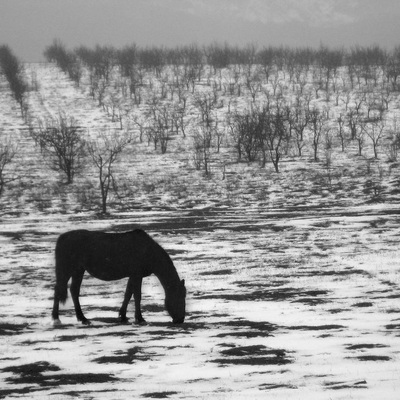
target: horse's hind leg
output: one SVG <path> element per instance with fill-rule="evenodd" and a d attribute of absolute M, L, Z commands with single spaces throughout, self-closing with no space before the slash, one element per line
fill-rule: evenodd
<path fill-rule="evenodd" d="M 52 315 L 53 322 L 56 326 L 56 324 L 60 324 L 59 315 L 59 304 L 60 300 L 57 293 L 57 286 L 54 291 L 54 302 L 53 306 Z"/>
<path fill-rule="evenodd" d="M 72 277 L 70 289 L 71 295 L 74 305 L 77 319 L 83 323 L 84 324 L 90 324 L 90 323 L 85 317 L 82 311 L 79 300 L 80 289 L 85 270 L 83 268 L 78 270 L 72 275 Z"/>
<path fill-rule="evenodd" d="M 60 301 L 57 295 L 57 289 L 55 289 L 54 297 L 54 301 L 52 313 L 53 324 L 55 325 L 60 324 L 59 315 L 59 301 Z"/>
<path fill-rule="evenodd" d="M 53 324 L 60 324 L 59 315 L 59 302 L 65 303 L 67 296 L 68 284 L 69 276 L 65 276 L 59 273 L 56 273 L 56 283 L 54 289 L 54 301 L 52 313 Z"/>

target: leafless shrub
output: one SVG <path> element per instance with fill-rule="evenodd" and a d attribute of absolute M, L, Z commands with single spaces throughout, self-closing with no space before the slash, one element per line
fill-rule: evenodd
<path fill-rule="evenodd" d="M 97 140 L 89 142 L 87 147 L 89 155 L 93 163 L 97 170 L 97 174 L 101 196 L 102 211 L 103 215 L 107 213 L 107 202 L 111 191 L 117 192 L 117 180 L 114 174 L 113 167 L 118 160 L 122 152 L 131 141 L 131 136 L 126 132 L 116 131 L 112 132 L 104 130 L 99 133 Z"/>
<path fill-rule="evenodd" d="M 203 168 L 206 176 L 209 176 L 211 172 L 210 170 L 211 154 L 211 131 L 205 127 L 201 125 L 197 130 L 194 135 L 194 146 L 193 159 L 196 170 L 200 170 Z"/>
<path fill-rule="evenodd" d="M 30 126 L 30 133 L 49 163 L 51 169 L 65 174 L 67 178 L 67 184 L 71 184 L 76 174 L 82 171 L 84 164 L 84 158 L 86 154 L 85 147 L 85 141 L 82 136 L 82 129 L 74 118 L 61 113 L 58 117 L 43 119 L 38 119 L 36 127 Z"/>

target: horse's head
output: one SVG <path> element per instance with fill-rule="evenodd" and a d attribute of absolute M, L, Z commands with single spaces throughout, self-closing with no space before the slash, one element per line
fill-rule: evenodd
<path fill-rule="evenodd" d="M 168 312 L 172 318 L 174 323 L 183 323 L 185 316 L 185 301 L 186 295 L 185 280 L 181 280 L 178 285 L 174 287 L 167 291 L 165 301 L 165 305 Z"/>

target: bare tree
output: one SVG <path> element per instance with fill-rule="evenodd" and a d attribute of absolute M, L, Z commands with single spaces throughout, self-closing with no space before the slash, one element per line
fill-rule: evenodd
<path fill-rule="evenodd" d="M 198 109 L 200 116 L 200 122 L 205 128 L 209 129 L 214 125 L 215 119 L 214 111 L 216 107 L 216 99 L 210 92 L 205 94 L 199 95 L 194 99 L 194 106 Z"/>
<path fill-rule="evenodd" d="M 12 143 L 10 139 L 3 139 L 0 143 L 0 196 L 2 196 L 5 186 L 15 178 L 7 178 L 5 173 L 6 167 L 10 164 L 14 157 L 16 153 L 16 146 Z"/>
<path fill-rule="evenodd" d="M 183 137 L 186 137 L 186 129 L 188 126 L 190 122 L 191 118 L 186 116 L 185 109 L 185 107 L 180 105 L 181 104 L 174 105 L 174 109 L 172 113 L 172 120 L 177 132 L 181 131 L 183 135 Z"/>
<path fill-rule="evenodd" d="M 258 128 L 258 123 L 251 112 L 247 111 L 248 112 L 241 113 L 235 112 L 230 120 L 229 125 L 234 138 L 236 148 L 238 155 L 238 161 L 241 161 L 242 155 L 244 155 L 248 162 L 252 162 L 256 160 L 259 152 L 259 141 L 257 132 Z"/>
<path fill-rule="evenodd" d="M 113 171 L 114 166 L 123 151 L 131 141 L 131 137 L 128 133 L 119 131 L 110 132 L 106 131 L 101 131 L 96 141 L 92 141 L 88 143 L 88 152 L 91 159 L 97 170 L 98 175 L 99 187 L 101 195 L 102 213 L 107 214 L 107 207 L 110 191 L 117 191 L 117 181 Z"/>
<path fill-rule="evenodd" d="M 278 88 L 281 81 L 280 74 L 279 76 L 279 71 L 276 71 L 273 77 L 273 79 L 271 79 L 271 84 L 273 88 L 273 95 L 276 96 L 277 96 L 277 88 Z"/>
<path fill-rule="evenodd" d="M 357 142 L 358 146 L 358 155 L 361 156 L 362 156 L 362 152 L 364 148 L 365 144 L 366 135 L 365 122 L 364 122 L 360 120 L 358 123 L 358 127 L 355 132 L 355 137 L 354 137 Z"/>
<path fill-rule="evenodd" d="M 385 126 L 385 122 L 383 120 L 379 120 L 371 123 L 365 124 L 364 128 L 367 135 L 371 140 L 373 147 L 374 154 L 374 158 L 377 159 L 378 157 L 378 147 L 380 142 L 384 135 Z"/>
<path fill-rule="evenodd" d="M 258 145 L 263 155 L 262 167 L 266 165 L 267 154 L 274 167 L 275 172 L 279 173 L 279 163 L 284 153 L 286 145 L 288 141 L 288 119 L 286 111 L 278 106 L 274 109 L 265 108 L 259 111 L 257 111 L 255 115 L 257 123 L 256 131 L 258 136 Z"/>
<path fill-rule="evenodd" d="M 362 119 L 360 115 L 352 108 L 351 107 L 346 114 L 346 122 L 350 130 L 351 136 L 351 140 L 355 140 L 357 135 L 357 133 L 361 128 L 361 121 Z"/>
<path fill-rule="evenodd" d="M 241 82 L 242 74 L 241 74 L 237 65 L 233 65 L 227 72 L 227 73 L 224 78 L 225 83 L 224 84 L 224 94 L 228 94 L 233 97 L 236 93 L 237 96 L 241 96 Z"/>
<path fill-rule="evenodd" d="M 387 129 L 388 140 L 387 145 L 387 149 L 388 161 L 391 162 L 395 162 L 398 160 L 398 156 L 400 151 L 400 132 L 398 128 L 397 118 L 395 117 L 394 117 L 391 122 L 391 123 Z"/>
<path fill-rule="evenodd" d="M 147 124 L 148 119 L 143 116 L 134 116 L 133 119 L 133 124 L 139 128 L 139 139 L 142 144 L 143 141 L 143 134 L 149 129 L 148 122 Z"/>
<path fill-rule="evenodd" d="M 211 154 L 211 131 L 204 126 L 200 126 L 197 130 L 194 135 L 194 152 L 193 156 L 195 167 L 199 171 L 203 166 L 205 175 L 209 176 L 211 172 L 210 170 Z"/>
<path fill-rule="evenodd" d="M 297 106 L 294 110 L 289 112 L 287 118 L 291 119 L 292 130 L 293 130 L 295 134 L 295 139 L 296 145 L 298 152 L 298 154 L 301 158 L 302 154 L 302 150 L 305 146 L 304 135 L 305 129 L 309 123 L 309 116 L 308 111 L 303 109 L 303 107 Z"/>
<path fill-rule="evenodd" d="M 262 87 L 261 70 L 259 69 L 252 70 L 251 65 L 246 72 L 245 76 L 245 80 L 246 86 L 251 96 L 254 103 L 256 100 L 257 92 L 258 94 L 261 90 Z"/>
<path fill-rule="evenodd" d="M 324 115 L 317 109 L 310 110 L 310 126 L 312 134 L 312 144 L 314 155 L 314 161 L 319 161 L 318 152 L 320 141 L 324 132 L 325 134 L 329 128 L 327 125 L 327 121 Z"/>
<path fill-rule="evenodd" d="M 152 140 L 156 151 L 158 144 L 160 144 L 161 153 L 164 154 L 166 153 L 168 144 L 171 139 L 172 131 L 174 127 L 173 112 L 167 105 L 163 104 L 150 106 L 150 123 L 148 131 L 149 137 L 149 141 Z"/>
<path fill-rule="evenodd" d="M 346 139 L 345 131 L 344 127 L 346 122 L 345 118 L 341 113 L 337 119 L 336 118 L 337 126 L 337 134 L 339 138 L 340 139 L 342 152 L 344 152 Z"/>
<path fill-rule="evenodd" d="M 130 103 L 125 102 L 123 98 L 122 98 L 114 91 L 110 91 L 105 99 L 103 103 L 103 108 L 111 119 L 112 122 L 119 122 L 120 130 L 124 130 L 124 121 L 126 121 L 125 127 L 127 130 L 129 124 L 128 117 L 129 113 L 132 111 L 132 107 Z"/>
<path fill-rule="evenodd" d="M 39 145 L 42 152 L 49 161 L 50 168 L 59 172 L 65 173 L 67 180 L 67 184 L 71 184 L 76 174 L 83 170 L 84 162 L 84 158 L 86 154 L 85 149 L 85 141 L 82 136 L 82 129 L 74 118 L 61 113 L 57 117 L 44 120 L 39 119 L 37 127 L 30 126 L 30 133 L 37 145 Z"/>
<path fill-rule="evenodd" d="M 141 89 L 143 85 L 144 77 L 144 73 L 142 69 L 137 66 L 133 68 L 130 74 L 129 84 L 130 96 L 134 100 L 134 104 L 139 105 L 141 104 L 142 98 Z"/>

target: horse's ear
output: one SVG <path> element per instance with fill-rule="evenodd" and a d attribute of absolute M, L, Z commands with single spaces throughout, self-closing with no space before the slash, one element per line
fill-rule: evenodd
<path fill-rule="evenodd" d="M 182 279 L 181 283 L 183 287 L 184 285 L 185 287 L 185 279 Z"/>

